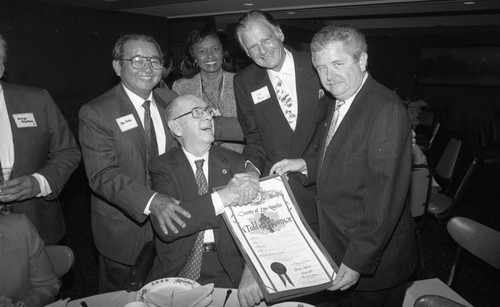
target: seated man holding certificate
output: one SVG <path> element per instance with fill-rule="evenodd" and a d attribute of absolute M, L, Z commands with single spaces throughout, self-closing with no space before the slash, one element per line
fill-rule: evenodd
<path fill-rule="evenodd" d="M 181 95 L 171 101 L 166 110 L 166 120 L 171 133 L 181 145 L 154 159 L 151 164 L 150 169 L 153 190 L 180 199 L 180 205 L 192 215 L 186 221 L 186 227 L 166 233 L 154 219 L 151 220 L 156 236 L 156 246 L 157 254 L 150 278 L 154 279 L 177 276 L 194 280 L 201 284 L 214 283 L 215 287 L 234 288 L 238 287 L 245 266 L 245 262 L 221 215 L 225 207 L 231 204 L 245 204 L 252 200 L 257 193 L 259 185 L 258 178 L 245 173 L 245 160 L 241 154 L 216 146 L 211 146 L 214 139 L 214 110 L 201 99 L 192 95 Z M 211 189 L 221 187 L 215 192 Z"/>

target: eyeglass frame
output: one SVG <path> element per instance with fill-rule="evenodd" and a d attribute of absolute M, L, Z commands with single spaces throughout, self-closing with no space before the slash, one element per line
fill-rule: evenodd
<path fill-rule="evenodd" d="M 193 117 L 194 118 L 202 118 L 205 111 L 206 112 L 210 115 L 213 116 L 215 115 L 215 108 L 214 108 L 210 106 L 205 106 L 207 107 L 196 107 L 194 108 L 190 111 L 176 117 L 171 120 L 176 120 L 187 115 L 191 114 Z M 201 110 L 201 112 L 199 116 L 195 116 L 195 110 Z"/>
<path fill-rule="evenodd" d="M 143 69 L 147 64 L 149 62 L 151 66 L 154 70 L 160 70 L 164 68 L 163 64 L 163 60 L 161 58 L 154 56 L 156 57 L 149 57 L 137 55 L 135 55 L 128 59 L 121 59 L 119 60 L 126 61 L 130 61 L 131 65 L 134 69 Z M 135 58 L 144 59 L 145 59 L 144 65 L 141 67 L 135 67 L 133 63 Z M 158 60 L 160 63 L 161 67 L 159 68 L 155 68 L 152 61 L 153 59 Z"/>

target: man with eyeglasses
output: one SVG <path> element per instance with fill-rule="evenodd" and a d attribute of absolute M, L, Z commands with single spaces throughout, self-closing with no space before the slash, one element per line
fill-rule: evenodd
<path fill-rule="evenodd" d="M 120 37 L 114 45 L 112 66 L 122 82 L 110 90 L 82 107 L 79 114 L 80 122 L 79 134 L 87 174 L 92 192 L 91 199 L 92 227 L 94 239 L 98 251 L 99 279 L 99 292 L 107 292 L 123 289 L 126 275 L 144 244 L 153 239 L 153 233 L 148 221 L 150 215 L 155 219 L 165 233 L 172 231 L 178 231 L 174 221 L 182 228 L 185 224 L 180 215 L 185 221 L 190 217 L 189 213 L 180 207 L 177 200 L 167 195 L 156 193 L 151 187 L 151 182 L 148 170 L 150 159 L 163 153 L 176 145 L 175 140 L 165 131 L 164 112 L 167 103 L 152 91 L 161 79 L 163 65 L 161 49 L 156 41 L 150 36 L 133 34 Z"/>
<path fill-rule="evenodd" d="M 214 109 L 201 99 L 192 95 L 181 95 L 171 101 L 166 110 L 166 120 L 171 133 L 182 146 L 173 149 L 152 161 L 150 169 L 153 189 L 161 193 L 173 196 L 180 200 L 180 205 L 192 214 L 185 228 L 179 229 L 178 233 L 170 232 L 165 235 L 155 218 L 151 220 L 158 239 L 156 240 L 157 260 L 153 266 L 151 279 L 178 276 L 195 280 L 201 284 L 214 283 L 215 287 L 232 288 L 238 287 L 244 267 L 244 261 L 221 215 L 225 207 L 235 203 L 246 204 L 257 194 L 259 183 L 255 176 L 245 173 L 245 159 L 241 154 L 218 146 L 211 146 L 214 139 Z M 250 191 L 246 199 L 240 191 Z M 215 192 L 211 192 L 213 187 L 223 187 Z"/>

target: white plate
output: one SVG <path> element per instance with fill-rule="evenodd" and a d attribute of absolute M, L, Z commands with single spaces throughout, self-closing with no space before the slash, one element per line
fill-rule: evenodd
<path fill-rule="evenodd" d="M 283 302 L 276 304 L 270 306 L 273 307 L 313 307 L 315 306 L 306 303 L 296 302 Z"/>
<path fill-rule="evenodd" d="M 184 278 L 178 277 L 172 277 L 170 278 L 165 278 L 153 281 L 144 286 L 138 291 L 137 295 L 136 300 L 141 302 L 145 302 L 144 298 L 147 293 L 151 292 L 160 293 L 164 291 L 167 292 L 172 292 L 169 290 L 173 289 L 175 293 L 175 291 L 180 292 L 193 289 L 201 286 L 199 284 L 192 280 Z"/>

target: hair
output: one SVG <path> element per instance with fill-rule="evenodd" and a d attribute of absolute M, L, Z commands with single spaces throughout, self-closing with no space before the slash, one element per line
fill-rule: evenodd
<path fill-rule="evenodd" d="M 280 26 L 277 21 L 273 18 L 271 14 L 260 10 L 251 10 L 243 15 L 238 21 L 236 25 L 235 32 L 237 40 L 242 48 L 246 51 L 246 49 L 241 40 L 241 35 L 249 25 L 251 23 L 256 21 L 260 21 L 265 22 L 277 30 Z"/>
<path fill-rule="evenodd" d="M 216 39 L 222 46 L 220 39 L 216 32 L 210 29 L 204 28 L 199 28 L 191 31 L 188 36 L 185 47 L 184 63 L 185 67 L 185 73 L 184 77 L 189 79 L 193 77 L 200 72 L 200 68 L 196 65 L 194 57 L 194 46 L 202 41 L 208 37 L 212 37 Z"/>
<path fill-rule="evenodd" d="M 112 55 L 114 60 L 122 60 L 124 51 L 124 46 L 127 42 L 132 41 L 136 41 L 152 43 L 156 48 L 159 54 L 161 60 L 163 61 L 163 55 L 160 46 L 156 40 L 151 36 L 143 34 L 127 34 L 120 37 L 116 42 L 114 46 L 112 51 Z"/>
<path fill-rule="evenodd" d="M 7 46 L 7 44 L 4 38 L 0 34 L 0 60 L 1 62 L 5 62 L 6 58 Z"/>
<path fill-rule="evenodd" d="M 367 53 L 367 45 L 365 37 L 358 29 L 351 25 L 338 25 L 340 26 L 330 25 L 323 28 L 314 35 L 311 42 L 311 52 L 317 52 L 326 47 L 330 42 L 339 42 L 343 44 L 344 50 L 358 62 L 362 53 Z"/>

